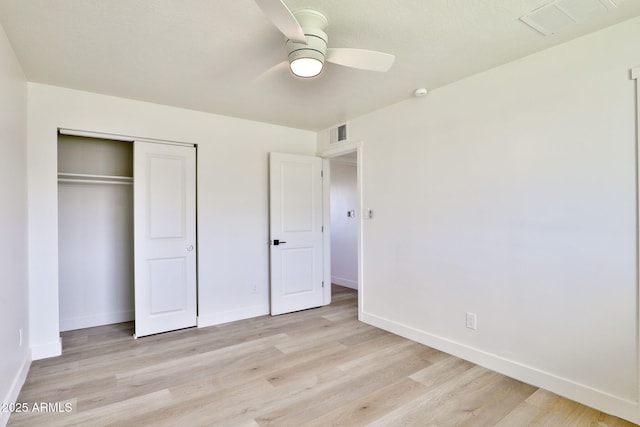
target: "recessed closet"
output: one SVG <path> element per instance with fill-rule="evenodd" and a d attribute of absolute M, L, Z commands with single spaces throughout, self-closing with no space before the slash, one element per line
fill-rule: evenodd
<path fill-rule="evenodd" d="M 133 320 L 134 314 L 133 167 L 133 143 L 75 136 L 58 135 L 58 213 L 59 235 L 59 298 L 60 327 L 62 331 Z"/>
<path fill-rule="evenodd" d="M 190 144 L 159 141 L 126 141 L 87 137 L 64 133 L 58 136 L 59 319 L 61 331 L 135 320 L 135 336 L 139 337 L 193 326 L 197 324 L 196 185 L 196 147 Z"/>

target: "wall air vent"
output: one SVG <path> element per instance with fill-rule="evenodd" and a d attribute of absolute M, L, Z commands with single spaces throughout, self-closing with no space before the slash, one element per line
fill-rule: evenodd
<path fill-rule="evenodd" d="M 584 20 L 592 18 L 606 14 L 610 10 L 617 8 L 617 4 L 612 0 L 556 0 L 534 10 L 520 18 L 524 22 L 539 32 L 546 36 L 557 33 L 564 28 Z M 619 2 L 624 0 L 615 0 Z"/>
<path fill-rule="evenodd" d="M 338 143 L 339 142 L 345 141 L 348 139 L 347 128 L 347 123 L 343 124 L 331 129 L 330 134 L 330 144 Z"/>

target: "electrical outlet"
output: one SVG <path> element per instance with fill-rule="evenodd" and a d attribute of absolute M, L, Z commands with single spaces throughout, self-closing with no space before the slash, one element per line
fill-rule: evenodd
<path fill-rule="evenodd" d="M 466 327 L 470 329 L 475 330 L 477 329 L 477 317 L 475 313 L 466 312 Z"/>
<path fill-rule="evenodd" d="M 23 343 L 23 330 L 21 329 L 19 329 L 19 347 L 22 347 Z"/>

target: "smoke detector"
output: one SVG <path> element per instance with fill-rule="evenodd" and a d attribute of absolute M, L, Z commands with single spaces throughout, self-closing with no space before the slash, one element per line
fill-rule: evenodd
<path fill-rule="evenodd" d="M 428 93 L 427 89 L 425 88 L 419 88 L 414 91 L 414 96 L 417 97 L 423 97 L 427 95 Z"/>

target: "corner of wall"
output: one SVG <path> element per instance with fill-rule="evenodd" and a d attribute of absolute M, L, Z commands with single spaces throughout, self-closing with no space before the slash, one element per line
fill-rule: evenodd
<path fill-rule="evenodd" d="M 25 355 L 7 393 L 6 397 L 1 401 L 6 404 L 16 403 L 21 389 L 26 380 L 28 374 L 32 359 L 30 350 Z M 0 426 L 5 426 L 8 422 L 11 412 L 12 411 L 0 411 Z"/>
<path fill-rule="evenodd" d="M 61 339 L 58 339 L 58 341 L 44 344 L 32 345 L 31 348 L 31 352 L 32 360 L 38 360 L 53 357 L 60 356 L 62 353 L 62 348 Z"/>
<path fill-rule="evenodd" d="M 0 219 L 2 239 L 0 243 L 0 269 L 3 275 L 3 299 L 9 302 L 0 312 L 0 345 L 2 352 L 0 359 L 0 394 L 5 399 L 1 402 L 6 404 L 15 402 L 29 370 L 31 355 L 22 338 L 23 333 L 28 331 L 28 297 L 27 284 L 28 280 L 27 247 L 28 230 L 26 218 L 28 213 L 26 174 L 27 86 L 25 74 L 5 33 L 3 28 L 0 24 L 0 94 L 0 138 L 0 180 L 3 184 L 0 189 L 0 195 L 3 201 L 3 208 L 0 212 Z M 8 420 L 10 413 L 0 411 L 0 425 L 4 425 Z"/>
<path fill-rule="evenodd" d="M 316 149 L 318 154 L 325 150 L 329 147 L 330 137 L 330 131 L 329 129 L 325 129 L 318 132 L 317 131 L 316 138 Z"/>

